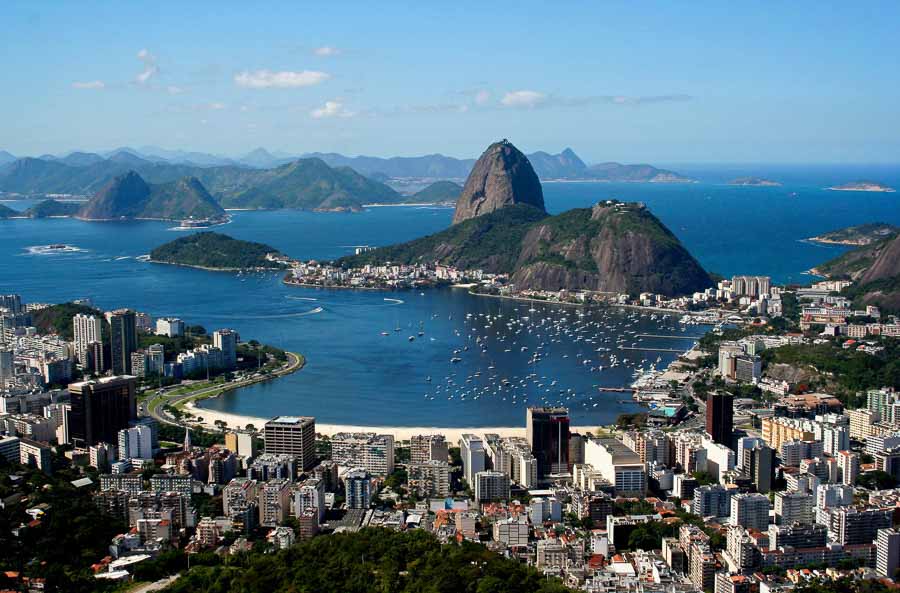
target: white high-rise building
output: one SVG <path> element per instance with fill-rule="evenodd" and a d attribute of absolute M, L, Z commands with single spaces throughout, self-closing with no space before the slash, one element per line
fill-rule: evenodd
<path fill-rule="evenodd" d="M 876 569 L 879 575 L 883 577 L 894 578 L 895 574 L 900 566 L 900 533 L 895 529 L 880 529 L 877 531 L 876 544 L 877 557 L 876 562 Z"/>
<path fill-rule="evenodd" d="M 475 485 L 475 475 L 485 469 L 485 453 L 484 444 L 481 438 L 473 434 L 466 433 L 462 435 L 459 442 L 464 474 L 467 483 L 472 487 Z"/>
<path fill-rule="evenodd" d="M 185 326 L 183 320 L 176 318 L 159 318 L 156 322 L 156 334 L 159 335 L 169 337 L 177 337 L 183 335 Z"/>
<path fill-rule="evenodd" d="M 152 430 L 150 426 L 146 425 L 139 425 L 131 428 L 120 430 L 118 434 L 118 455 L 119 459 L 151 459 L 153 456 L 152 437 Z"/>
<path fill-rule="evenodd" d="M 838 466 L 841 472 L 841 480 L 843 484 L 853 486 L 860 472 L 860 462 L 859 455 L 851 451 L 842 450 L 837 453 L 836 457 L 838 462 Z"/>
<path fill-rule="evenodd" d="M 213 346 L 220 349 L 222 352 L 224 368 L 228 370 L 236 368 L 237 364 L 237 352 L 238 334 L 234 330 L 228 329 L 221 329 L 213 332 Z"/>
<path fill-rule="evenodd" d="M 76 356 L 82 367 L 87 367 L 91 363 L 94 368 L 103 369 L 102 361 L 89 361 L 90 343 L 95 342 L 102 344 L 102 319 L 92 315 L 78 314 L 73 317 L 74 342 Z"/>
<path fill-rule="evenodd" d="M 733 525 L 739 525 L 747 529 L 757 529 L 761 531 L 768 529 L 769 519 L 770 501 L 766 495 L 755 493 L 743 493 L 732 496 L 731 501 L 730 523 Z"/>

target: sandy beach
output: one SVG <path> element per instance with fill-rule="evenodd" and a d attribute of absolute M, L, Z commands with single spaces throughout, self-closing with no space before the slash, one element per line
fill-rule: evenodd
<path fill-rule="evenodd" d="M 456 443 L 463 433 L 471 433 L 481 436 L 487 433 L 493 433 L 505 437 L 525 437 L 525 427 L 477 427 L 473 428 L 459 427 L 401 427 L 345 425 L 322 423 L 316 422 L 316 433 L 330 435 L 341 432 L 374 432 L 391 434 L 399 441 L 410 439 L 413 435 L 428 434 L 443 434 L 449 442 Z M 242 428 L 251 423 L 256 429 L 260 429 L 270 419 L 246 416 L 209 410 L 196 407 L 193 403 L 189 403 L 184 406 L 192 414 L 199 418 L 204 426 L 211 428 L 217 428 L 215 422 L 220 419 L 230 428 Z M 596 431 L 597 426 L 572 426 L 571 431 L 583 433 Z"/>

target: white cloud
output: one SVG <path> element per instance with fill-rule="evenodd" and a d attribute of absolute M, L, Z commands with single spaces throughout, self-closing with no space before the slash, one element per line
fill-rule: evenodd
<path fill-rule="evenodd" d="M 137 57 L 143 64 L 143 70 L 137 75 L 135 80 L 140 84 L 146 84 L 160 71 L 156 63 L 156 57 L 146 49 L 142 49 L 137 53 Z"/>
<path fill-rule="evenodd" d="M 488 91 L 483 89 L 475 92 L 475 103 L 479 105 L 484 105 L 488 103 L 491 98 L 491 93 Z"/>
<path fill-rule="evenodd" d="M 316 119 L 333 118 L 333 117 L 346 118 L 353 117 L 356 113 L 345 109 L 343 105 L 340 101 L 327 101 L 323 107 L 315 109 L 310 112 L 311 116 Z"/>
<path fill-rule="evenodd" d="M 325 57 L 331 57 L 339 55 L 341 52 L 341 50 L 335 47 L 331 46 L 322 46 L 317 48 L 312 51 L 316 56 Z"/>
<path fill-rule="evenodd" d="M 322 83 L 331 76 L 324 72 L 307 70 L 301 71 L 285 71 L 275 72 L 263 69 L 254 71 L 244 71 L 234 76 L 234 82 L 239 86 L 249 88 L 295 88 L 312 86 Z"/>
<path fill-rule="evenodd" d="M 104 89 L 106 85 L 103 81 L 97 80 L 92 81 L 77 81 L 72 83 L 72 88 L 77 89 Z"/>
<path fill-rule="evenodd" d="M 537 91 L 527 90 L 519 90 L 506 93 L 501 100 L 502 105 L 509 107 L 520 107 L 531 108 L 539 105 L 546 100 L 546 95 Z"/>
<path fill-rule="evenodd" d="M 172 95 L 176 95 L 184 93 L 186 91 L 181 87 L 180 87 L 173 85 L 169 85 L 166 90 L 167 90 L 168 94 Z"/>
<path fill-rule="evenodd" d="M 226 105 L 222 103 L 218 102 L 207 103 L 206 107 L 211 110 L 224 110 L 226 107 Z"/>

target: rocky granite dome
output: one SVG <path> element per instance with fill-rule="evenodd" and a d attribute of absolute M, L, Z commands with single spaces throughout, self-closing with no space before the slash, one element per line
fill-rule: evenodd
<path fill-rule="evenodd" d="M 886 243 L 873 263 L 865 272 L 860 280 L 863 284 L 894 277 L 900 275 L 900 234 L 891 239 Z"/>
<path fill-rule="evenodd" d="M 453 219 L 453 225 L 512 205 L 521 204 L 533 206 L 543 212 L 545 211 L 542 188 L 539 180 L 527 157 L 508 141 L 504 140 L 489 146 L 477 161 L 468 177 L 457 203 Z"/>

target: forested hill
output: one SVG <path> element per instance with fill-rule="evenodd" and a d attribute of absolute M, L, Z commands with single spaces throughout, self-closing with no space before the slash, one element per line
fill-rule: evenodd
<path fill-rule="evenodd" d="M 158 247 L 151 251 L 149 260 L 159 263 L 166 263 L 213 269 L 229 270 L 266 268 L 271 269 L 281 269 L 284 265 L 266 258 L 266 254 L 279 254 L 278 250 L 266 244 L 238 240 L 223 234 L 212 232 L 202 232 L 180 238 Z"/>

